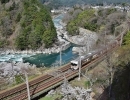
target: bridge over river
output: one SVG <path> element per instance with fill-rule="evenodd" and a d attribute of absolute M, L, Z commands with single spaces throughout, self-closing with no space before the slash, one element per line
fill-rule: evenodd
<path fill-rule="evenodd" d="M 30 81 L 29 84 L 29 91 L 31 98 L 31 99 L 35 98 L 40 95 L 44 93 L 57 86 L 58 86 L 63 83 L 63 75 L 65 76 L 67 80 L 69 80 L 77 76 L 78 76 L 78 70 L 71 70 L 70 65 L 71 67 L 70 63 L 68 63 L 57 70 L 47 74 L 41 76 L 35 79 Z M 5 99 L 12 100 L 23 100 L 28 98 L 26 85 L 25 83 L 23 84 L 22 84 L 12 89 L 1 92 L 0 93 L 0 99 L 3 100 L 7 100 Z M 116 49 L 119 45 L 120 41 L 119 37 L 117 37 L 118 44 L 117 42 L 112 43 L 107 46 L 110 48 L 105 48 L 101 50 L 104 51 L 99 53 L 101 54 L 98 53 L 100 52 L 97 52 L 99 55 L 95 58 L 93 59 L 89 62 L 85 61 L 81 67 L 81 71 L 87 68 L 90 69 L 94 67 L 103 60 L 106 56 L 106 54 L 110 53 L 114 50 L 116 50 Z M 56 74 L 57 73 L 59 74 Z"/>

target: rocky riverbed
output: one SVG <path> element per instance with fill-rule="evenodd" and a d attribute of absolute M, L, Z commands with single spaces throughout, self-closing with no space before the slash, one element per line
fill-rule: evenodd
<path fill-rule="evenodd" d="M 79 28 L 79 35 L 75 36 L 73 36 L 69 39 L 72 39 L 70 40 L 74 42 L 73 43 L 77 44 L 77 46 L 73 47 L 73 52 L 77 52 L 81 55 L 87 54 L 89 52 L 93 49 L 93 47 L 96 43 L 98 39 L 98 35 L 94 32 L 87 30 L 88 29 Z"/>
<path fill-rule="evenodd" d="M 66 50 L 69 46 L 70 48 L 70 43 L 69 42 L 65 42 L 64 44 L 57 46 L 55 46 L 51 48 L 44 49 L 32 50 L 21 50 L 23 51 L 19 50 L 14 50 L 10 49 L 6 50 L 1 50 L 0 53 L 1 55 L 6 54 L 6 55 L 11 54 L 33 54 L 33 55 L 42 53 L 45 54 L 57 53 L 60 52 L 62 46 L 62 50 Z"/>

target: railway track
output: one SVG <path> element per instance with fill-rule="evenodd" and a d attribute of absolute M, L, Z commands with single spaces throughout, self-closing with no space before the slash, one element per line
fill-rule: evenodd
<path fill-rule="evenodd" d="M 58 77 L 53 78 L 46 82 L 42 84 L 38 85 L 36 89 L 32 89 L 30 90 L 30 94 L 32 97 L 34 93 L 35 94 L 39 92 L 48 88 L 48 87 L 52 87 L 51 86 L 56 84 L 57 83 L 59 82 L 63 83 L 60 81 L 63 81 L 63 77 L 62 79 L 60 76 Z M 17 95 L 17 97 L 10 98 L 9 100 L 19 100 L 20 97 L 20 100 L 26 99 L 27 97 L 27 92 L 26 91 L 21 94 Z M 67 78 L 75 74 L 76 73 L 78 72 L 75 71 L 71 73 L 67 73 L 65 74 L 66 78 Z"/>
<path fill-rule="evenodd" d="M 44 90 L 46 90 L 51 87 L 54 86 L 61 84 L 63 80 L 64 79 L 60 77 L 62 76 L 56 76 L 56 77 L 52 75 L 47 74 L 42 76 L 38 78 L 36 78 L 36 79 L 29 82 L 30 94 L 32 98 L 36 97 L 34 95 Z M 7 100 L 5 99 L 12 100 L 22 100 L 27 99 L 27 97 L 26 84 L 23 84 L 19 86 L 12 89 L 1 92 L 0 93 L 0 100 Z M 107 52 L 112 52 L 115 48 L 119 46 L 118 44 L 114 45 L 109 46 L 108 44 L 108 48 L 110 48 L 105 50 L 104 51 L 102 54 L 91 61 L 87 62 L 84 62 L 82 68 L 81 66 L 81 70 L 82 70 L 99 60 L 100 60 L 105 56 Z M 68 79 L 69 79 L 76 76 L 78 72 L 78 70 L 74 70 L 76 71 L 71 71 L 71 73 L 64 74 L 66 75 L 64 76 Z M 68 64 L 63 67 L 58 69 L 62 72 L 67 72 L 70 68 L 70 64 Z M 121 39 L 120 40 L 121 36 L 120 34 L 119 36 L 117 36 L 116 40 L 119 42 Z"/>
<path fill-rule="evenodd" d="M 0 100 L 6 98 L 10 97 L 11 95 L 16 94 L 24 90 L 26 90 L 26 84 L 23 84 L 19 86 L 10 90 L 5 91 L 1 93 L 0 94 Z M 53 77 L 53 76 L 47 74 L 47 75 L 40 77 L 37 79 L 30 82 L 29 81 L 29 85 L 30 87 L 35 85 L 43 81 L 45 81 Z"/>
<path fill-rule="evenodd" d="M 18 95 L 16 94 L 22 93 L 20 92 L 26 90 L 26 84 L 23 84 L 19 86 L 10 90 L 4 91 L 0 93 L 0 100 L 8 98 L 15 94 Z M 29 82 L 29 87 L 32 88 L 30 87 L 35 87 L 35 85 L 39 84 L 50 79 L 54 77 L 54 76 L 47 74 L 45 75 L 40 77 L 35 79 L 36 80 L 33 80 Z M 67 64 L 67 65 L 59 69 L 62 71 L 63 72 L 64 72 L 70 68 L 70 64 Z"/>
<path fill-rule="evenodd" d="M 34 93 L 35 94 L 39 92 L 48 88 L 49 87 L 53 86 L 53 85 L 58 83 L 64 80 L 62 79 L 64 78 L 56 77 L 50 80 L 49 81 L 37 86 L 37 88 L 34 92 L 34 89 L 32 89 L 30 90 L 30 94 L 32 97 Z M 102 54 L 101 56 L 96 59 L 96 58 L 92 61 L 85 64 L 83 64 L 85 65 L 81 67 L 81 70 L 86 69 L 84 68 L 88 67 L 93 63 L 94 63 L 99 60 L 103 58 L 107 53 L 109 51 L 113 51 L 111 50 L 114 49 L 118 46 L 115 47 L 111 49 L 110 49 L 107 51 L 103 53 Z M 26 99 L 27 97 L 27 92 L 23 92 L 25 93 L 20 94 L 16 97 L 14 97 L 8 100 L 19 100 L 20 97 L 21 99 L 20 100 Z M 74 70 L 76 71 L 72 71 L 72 73 L 69 73 L 65 74 L 65 77 L 68 78 L 71 76 L 73 76 L 74 75 L 75 77 L 77 72 L 78 74 L 78 70 Z M 64 71 L 69 70 L 67 69 L 71 67 L 69 65 L 67 66 L 62 68 L 61 70 Z"/>

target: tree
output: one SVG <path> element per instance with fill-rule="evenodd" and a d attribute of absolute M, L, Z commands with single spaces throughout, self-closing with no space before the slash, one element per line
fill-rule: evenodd
<path fill-rule="evenodd" d="M 116 57 L 116 53 L 110 53 L 112 54 L 108 53 L 106 55 L 105 61 L 104 59 L 103 64 L 104 62 L 103 67 L 107 70 L 108 74 L 108 78 L 109 92 L 108 90 L 109 94 L 110 99 L 111 98 L 112 92 L 112 87 L 113 83 L 112 85 L 114 76 L 115 73 L 118 69 L 117 65 L 118 67 L 118 58 Z"/>
<path fill-rule="evenodd" d="M 67 29 L 70 35 L 75 35 L 79 33 L 78 26 L 77 27 L 76 22 L 70 22 L 69 24 L 68 22 Z"/>
<path fill-rule="evenodd" d="M 16 48 L 24 50 L 25 49 L 37 49 L 41 46 L 43 45 L 41 44 L 45 44 L 46 47 L 50 47 L 55 41 L 57 39 L 56 36 L 57 38 L 56 30 L 52 21 L 50 14 L 47 10 L 46 7 L 45 7 L 36 0 L 27 0 L 29 1 L 24 0 L 23 3 L 24 6 L 22 14 L 19 13 L 16 20 L 19 21 L 20 21 L 21 29 L 22 30 L 20 34 L 21 35 L 18 35 L 15 42 L 16 42 L 15 45 L 16 43 Z"/>
<path fill-rule="evenodd" d="M 93 19 L 91 23 L 90 20 L 90 19 L 96 15 L 94 15 L 95 11 L 92 9 L 88 9 L 83 11 L 76 9 L 76 11 L 73 11 L 71 15 L 72 17 L 72 15 L 75 16 L 71 18 L 74 18 L 68 22 L 67 25 L 67 31 L 68 31 L 70 35 L 75 35 L 79 33 L 79 31 L 78 27 L 82 27 L 90 29 L 92 31 L 94 31 L 98 28 Z"/>
<path fill-rule="evenodd" d="M 0 0 L 2 4 L 5 3 L 9 2 L 11 0 Z"/>
<path fill-rule="evenodd" d="M 92 91 L 91 89 L 85 89 L 82 87 L 83 88 L 78 87 L 74 87 L 74 88 L 69 84 L 65 82 L 64 83 L 61 87 L 61 94 L 63 95 L 63 99 L 67 100 L 65 99 L 70 100 L 91 100 L 92 98 L 90 94 Z"/>
<path fill-rule="evenodd" d="M 25 34 L 20 34 L 16 39 L 16 43 L 17 49 L 23 50 L 27 49 L 28 44 L 27 35 Z"/>
<path fill-rule="evenodd" d="M 98 26 L 94 23 L 90 23 L 86 22 L 84 26 L 84 28 L 92 31 L 96 31 L 97 27 Z"/>
<path fill-rule="evenodd" d="M 52 30 L 49 29 L 45 31 L 43 35 L 43 40 L 45 44 L 45 47 L 50 47 L 53 42 L 54 38 L 51 36 L 54 36 L 54 33 L 50 31 Z"/>
<path fill-rule="evenodd" d="M 19 22 L 21 18 L 22 17 L 20 13 L 19 12 L 16 18 L 16 22 Z"/>
<path fill-rule="evenodd" d="M 123 45 L 130 45 L 130 30 L 124 37 L 123 41 Z"/>

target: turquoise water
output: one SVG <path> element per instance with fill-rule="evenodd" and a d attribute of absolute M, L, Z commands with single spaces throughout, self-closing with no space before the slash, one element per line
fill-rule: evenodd
<path fill-rule="evenodd" d="M 54 25 L 56 28 L 60 28 L 60 29 L 64 27 L 60 24 L 61 19 L 62 21 L 63 15 L 64 14 L 60 14 L 60 15 L 53 19 Z"/>
<path fill-rule="evenodd" d="M 23 58 L 23 62 L 30 62 L 28 63 L 37 65 L 37 67 L 42 66 L 50 67 L 53 66 L 59 66 L 60 65 L 59 61 L 60 63 L 60 53 L 56 53 L 52 54 L 40 54 L 29 57 Z M 66 50 L 62 52 L 62 65 L 67 63 L 71 61 L 69 60 L 75 59 L 73 58 L 77 57 L 77 54 L 73 54 L 72 51 L 72 46 L 70 47 Z M 57 17 L 53 19 L 54 24 L 56 28 L 63 28 L 63 27 L 60 23 L 61 19 L 63 18 L 63 14 L 62 14 Z"/>
<path fill-rule="evenodd" d="M 50 54 L 39 54 L 35 55 L 31 54 L 0 54 L 0 62 L 6 62 L 11 61 L 20 62 L 24 61 L 22 62 L 29 62 L 31 64 L 35 64 L 37 67 L 42 66 L 50 67 L 53 66 L 57 66 L 61 65 L 59 63 L 60 58 L 60 54 L 59 53 L 56 53 L 52 54 L 48 55 Z M 70 62 L 70 60 L 71 60 L 77 57 L 77 55 L 72 53 L 72 46 L 70 47 L 66 50 L 62 52 L 62 64 L 64 64 Z M 54 24 L 56 28 L 63 28 L 62 24 L 61 26 L 60 23 L 61 19 L 63 18 L 63 14 L 62 14 L 57 17 L 53 19 Z"/>
<path fill-rule="evenodd" d="M 23 58 L 24 63 L 25 62 L 29 62 L 30 64 L 34 64 L 38 66 L 36 67 L 44 66 L 48 67 L 55 66 L 59 66 L 60 65 L 59 60 L 60 62 L 60 53 L 55 53 L 51 54 L 50 55 L 48 54 L 40 54 L 25 58 Z M 77 54 L 73 54 L 72 51 L 72 45 L 71 47 L 64 51 L 62 51 L 62 57 L 61 55 L 62 59 L 62 65 L 67 63 L 71 61 L 70 60 L 74 59 L 76 56 L 77 58 Z"/>

